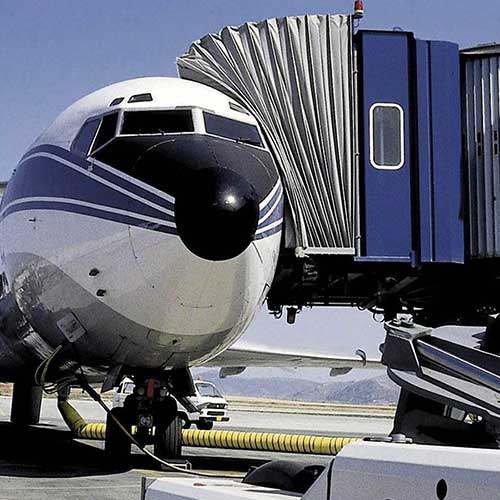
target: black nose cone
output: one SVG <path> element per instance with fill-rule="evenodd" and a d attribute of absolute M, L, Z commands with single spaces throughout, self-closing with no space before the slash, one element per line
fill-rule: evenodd
<path fill-rule="evenodd" d="M 175 204 L 175 218 L 179 236 L 190 251 L 202 258 L 215 261 L 226 260 L 237 256 L 245 250 L 254 238 L 259 216 L 259 204 L 257 195 L 252 185 L 239 174 L 231 170 L 222 168 L 210 168 L 193 172 L 183 183 L 183 189 L 177 193 Z"/>

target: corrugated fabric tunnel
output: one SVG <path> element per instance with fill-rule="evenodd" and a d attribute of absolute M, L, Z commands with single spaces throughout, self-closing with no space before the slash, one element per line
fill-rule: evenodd
<path fill-rule="evenodd" d="M 357 225 L 358 183 L 353 157 L 354 141 L 353 69 L 351 16 L 333 15 L 312 15 L 265 20 L 261 22 L 247 23 L 239 27 L 227 27 L 217 34 L 210 34 L 192 44 L 188 52 L 177 59 L 179 75 L 183 78 L 193 80 L 217 88 L 239 103 L 257 118 L 282 175 L 293 221 L 297 246 L 308 252 L 354 254 Z"/>

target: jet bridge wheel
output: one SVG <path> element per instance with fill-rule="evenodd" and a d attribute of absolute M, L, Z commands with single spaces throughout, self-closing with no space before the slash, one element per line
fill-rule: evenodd
<path fill-rule="evenodd" d="M 176 401 L 172 398 L 167 398 L 156 406 L 153 417 L 155 429 L 154 444 L 154 451 L 155 455 L 161 458 L 180 458 L 182 449 L 182 420 L 178 415 Z"/>
<path fill-rule="evenodd" d="M 112 408 L 108 415 L 107 414 L 105 445 L 105 452 L 112 457 L 124 459 L 130 455 L 131 449 L 131 443 L 130 439 L 117 424 L 112 415 L 118 419 L 128 432 L 131 432 L 131 422 L 130 413 L 123 407 Z"/>

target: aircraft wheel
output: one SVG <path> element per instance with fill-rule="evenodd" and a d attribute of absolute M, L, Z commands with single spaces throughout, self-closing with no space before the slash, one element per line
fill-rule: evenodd
<path fill-rule="evenodd" d="M 154 421 L 155 428 L 154 449 L 155 455 L 161 458 L 180 458 L 182 449 L 182 420 L 177 414 L 177 405 L 174 399 L 167 399 L 160 404 L 156 411 L 154 416 L 155 422 Z"/>
<path fill-rule="evenodd" d="M 201 421 L 197 423 L 197 428 L 200 430 L 211 430 L 213 427 L 213 422 L 211 421 Z"/>
<path fill-rule="evenodd" d="M 131 451 L 131 441 L 125 434 L 112 417 L 111 414 L 115 416 L 126 429 L 131 433 L 131 424 L 129 414 L 124 407 L 112 408 L 111 413 L 107 415 L 105 445 L 105 452 L 113 457 L 120 458 L 124 458 L 129 456 Z"/>

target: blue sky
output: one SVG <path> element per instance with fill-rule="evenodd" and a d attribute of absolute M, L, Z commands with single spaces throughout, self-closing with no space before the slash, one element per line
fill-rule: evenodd
<path fill-rule="evenodd" d="M 83 95 L 113 82 L 139 76 L 176 75 L 175 58 L 189 48 L 190 42 L 227 25 L 237 25 L 247 21 L 279 16 L 321 13 L 350 13 L 354 2 L 350 0 L 250 0 L 149 0 L 145 2 L 108 0 L 104 1 L 88 0 L 82 2 L 63 0 L 0 0 L 2 15 L 0 19 L 0 147 L 3 155 L 0 164 L 0 179 L 7 179 L 22 153 L 36 137 L 64 108 Z M 456 41 L 463 47 L 500 40 L 500 10 L 495 2 L 479 2 L 440 0 L 365 0 L 366 16 L 361 28 L 390 29 L 397 27 L 414 32 L 418 38 Z M 248 333 L 248 338 L 256 342 L 264 340 L 276 346 L 285 345 L 295 349 L 309 346 L 316 350 L 352 353 L 359 346 L 374 356 L 383 337 L 382 327 L 371 320 L 369 315 L 352 311 L 316 309 L 302 312 L 295 327 L 286 327 L 284 320 L 274 322 L 262 312 Z"/>
<path fill-rule="evenodd" d="M 0 0 L 0 106 L 1 111 L 0 148 L 2 155 L 0 166 L 0 179 L 7 179 L 22 153 L 42 130 L 67 106 L 78 98 L 109 83 L 137 76 L 158 75 L 175 76 L 175 58 L 188 48 L 191 41 L 225 26 L 268 17 L 312 13 L 337 13 L 352 12 L 352 0 L 149 0 L 144 2 L 108 0 L 104 1 L 32 0 Z M 366 17 L 362 24 L 364 28 L 391 29 L 396 26 L 413 31 L 421 38 L 452 40 L 466 46 L 500 39 L 500 11 L 496 2 L 480 2 L 440 0 L 365 0 Z"/>

